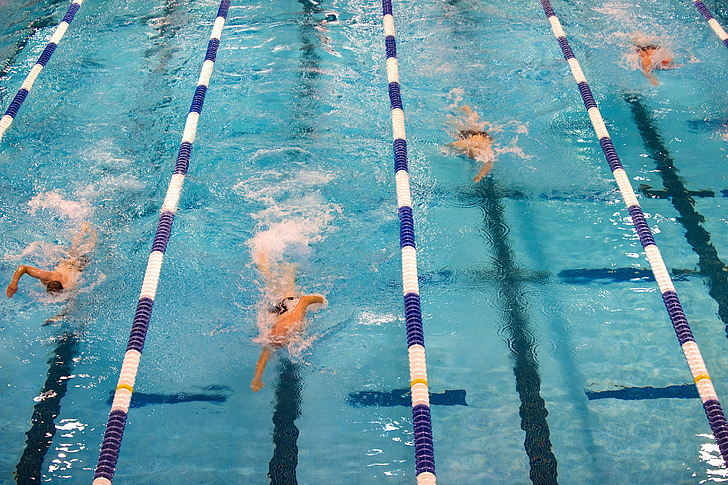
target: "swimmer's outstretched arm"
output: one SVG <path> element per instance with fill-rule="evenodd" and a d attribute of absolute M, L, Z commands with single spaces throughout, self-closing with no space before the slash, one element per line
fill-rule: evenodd
<path fill-rule="evenodd" d="M 653 86 L 658 86 L 659 84 L 658 80 L 657 79 L 653 73 L 651 72 L 651 68 L 647 68 L 643 69 L 643 73 Z"/>
<path fill-rule="evenodd" d="M 315 304 L 322 304 L 326 301 L 322 295 L 303 295 L 299 300 L 295 307 L 290 312 L 286 312 L 271 328 L 271 334 L 275 339 L 287 338 L 289 334 L 299 330 L 302 324 L 308 306 Z"/>
<path fill-rule="evenodd" d="M 484 162 L 478 174 L 473 179 L 475 183 L 481 182 L 479 181 L 488 174 L 493 167 L 493 162 L 487 161 L 489 162 Z"/>
<path fill-rule="evenodd" d="M 270 347 L 264 347 L 258 360 L 256 365 L 255 374 L 251 384 L 251 389 L 255 392 L 259 391 L 264 385 L 262 382 L 262 376 L 266 365 L 270 357 L 271 353 Z"/>
<path fill-rule="evenodd" d="M 40 280 L 42 283 L 47 284 L 54 279 L 58 279 L 55 271 L 48 271 L 33 267 L 32 266 L 20 265 L 16 270 L 9 285 L 8 286 L 6 292 L 7 297 L 10 298 L 17 292 L 19 279 L 25 274 Z"/>

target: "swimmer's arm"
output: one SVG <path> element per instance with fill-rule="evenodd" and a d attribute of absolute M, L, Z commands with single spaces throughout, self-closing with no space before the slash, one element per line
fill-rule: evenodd
<path fill-rule="evenodd" d="M 491 162 L 485 162 L 481 168 L 481 169 L 477 175 L 473 179 L 475 183 L 481 182 L 479 181 L 488 174 L 493 167 L 493 163 Z"/>
<path fill-rule="evenodd" d="M 271 329 L 271 334 L 274 338 L 281 339 L 286 339 L 292 333 L 300 330 L 306 313 L 307 307 L 313 304 L 324 304 L 326 301 L 324 297 L 320 295 L 304 295 L 299 300 L 295 307 L 291 311 L 287 312 L 275 323 Z"/>
<path fill-rule="evenodd" d="M 652 85 L 656 86 L 659 84 L 657 79 L 652 72 L 652 56 L 642 55 L 641 58 L 641 64 L 643 71 L 644 75 L 648 78 Z"/>
<path fill-rule="evenodd" d="M 81 245 L 85 243 L 84 253 L 90 252 L 95 246 L 97 242 L 98 236 L 97 232 L 88 222 L 84 222 L 83 226 L 72 242 L 70 252 L 72 256 L 80 256 Z"/>
<path fill-rule="evenodd" d="M 51 281 L 55 272 L 51 272 L 30 266 L 20 265 L 16 270 L 9 285 L 8 286 L 6 292 L 7 297 L 10 298 L 17 292 L 18 287 L 18 283 L 21 277 L 26 274 L 39 280 L 44 283 Z"/>
<path fill-rule="evenodd" d="M 307 307 L 313 304 L 323 304 L 325 301 L 324 297 L 320 295 L 305 295 L 300 297 L 300 298 L 293 310 L 287 313 L 274 325 L 274 330 L 276 326 L 285 327 L 290 327 L 304 319 Z"/>
<path fill-rule="evenodd" d="M 271 355 L 271 351 L 269 347 L 264 347 L 258 360 L 256 365 L 255 374 L 251 384 L 251 389 L 255 392 L 259 391 L 264 385 L 262 382 L 262 376 L 267 363 Z"/>
<path fill-rule="evenodd" d="M 448 145 L 458 149 L 466 149 L 472 147 L 472 142 L 468 140 L 460 140 L 458 141 L 452 142 L 448 144 Z"/>
<path fill-rule="evenodd" d="M 305 308 L 312 304 L 322 304 L 325 302 L 325 298 L 320 295 L 305 295 L 300 298 L 298 305 L 303 305 L 303 308 Z"/>
<path fill-rule="evenodd" d="M 648 79 L 653 86 L 657 86 L 660 84 L 659 83 L 656 77 L 651 72 L 647 71 L 645 71 L 644 74 Z"/>

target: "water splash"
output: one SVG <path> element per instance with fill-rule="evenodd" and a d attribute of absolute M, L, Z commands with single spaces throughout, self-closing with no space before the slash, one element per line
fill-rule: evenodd
<path fill-rule="evenodd" d="M 308 169 L 299 158 L 307 158 L 310 154 L 301 149 L 287 148 L 275 150 L 259 150 L 253 157 L 259 159 L 274 158 L 293 165 L 295 169 L 287 172 L 267 170 L 236 185 L 234 190 L 261 209 L 251 215 L 258 225 L 256 234 L 247 241 L 253 263 L 258 270 L 261 278 L 260 286 L 261 296 L 258 304 L 256 321 L 260 334 L 252 341 L 263 344 L 270 343 L 270 330 L 278 318 L 278 313 L 272 310 L 279 301 L 286 296 L 299 297 L 302 293 L 296 285 L 296 273 L 299 267 L 308 265 L 313 246 L 323 241 L 331 230 L 336 229 L 331 225 L 342 212 L 340 205 L 327 201 L 322 192 L 335 175 L 329 172 Z M 319 337 L 309 334 L 305 336 L 298 334 L 287 340 L 286 345 L 291 356 L 298 359 Z M 316 311 L 312 306 L 308 311 Z"/>
<path fill-rule="evenodd" d="M 88 220 L 93 213 L 93 208 L 87 200 L 83 199 L 76 201 L 65 199 L 58 191 L 54 190 L 40 193 L 31 199 L 28 203 L 30 210 L 30 214 L 35 216 L 39 211 L 45 213 L 62 218 L 70 223 L 78 223 L 84 220 Z"/>

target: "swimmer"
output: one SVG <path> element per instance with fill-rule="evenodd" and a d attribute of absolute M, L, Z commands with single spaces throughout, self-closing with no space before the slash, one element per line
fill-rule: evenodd
<path fill-rule="evenodd" d="M 476 184 L 491 171 L 493 167 L 493 162 L 495 158 L 493 150 L 493 138 L 486 131 L 464 130 L 458 133 L 460 140 L 450 144 L 468 157 L 475 160 L 482 162 L 483 164 L 479 172 L 473 179 Z"/>
<path fill-rule="evenodd" d="M 97 238 L 97 233 L 88 223 L 84 223 L 80 232 L 74 239 L 66 257 L 51 271 L 43 270 L 32 266 L 20 265 L 16 270 L 6 291 L 7 298 L 12 298 L 18 289 L 18 283 L 21 277 L 26 274 L 37 279 L 46 286 L 47 293 L 58 293 L 75 285 L 83 269 L 89 261 L 87 254 L 94 248 Z"/>
<path fill-rule="evenodd" d="M 470 108 L 468 105 L 464 105 L 458 109 L 467 116 L 465 124 L 461 122 L 457 124 L 465 125 L 465 128 L 458 131 L 459 140 L 449 144 L 468 157 L 484 164 L 479 172 L 473 179 L 476 184 L 491 171 L 495 157 L 493 146 L 493 137 L 485 131 L 483 131 L 483 125 L 488 123 L 479 122 L 478 113 Z"/>
<path fill-rule="evenodd" d="M 495 159 L 495 154 L 493 148 L 493 138 L 490 134 L 483 130 L 483 125 L 487 124 L 479 121 L 478 112 L 473 110 L 467 105 L 464 105 L 458 109 L 467 116 L 466 123 L 459 123 L 465 125 L 464 129 L 459 130 L 457 134 L 459 140 L 449 144 L 449 146 L 453 147 L 469 158 L 480 162 L 483 164 L 480 170 L 473 180 L 477 183 L 490 172 L 493 167 L 493 163 Z"/>
<path fill-rule="evenodd" d="M 294 335 L 301 332 L 306 311 L 308 307 L 313 304 L 322 304 L 326 301 L 322 295 L 304 295 L 299 298 L 288 296 L 282 299 L 274 308 L 278 311 L 278 319 L 271 329 L 270 338 L 270 342 L 262 349 L 261 354 L 256 364 L 255 374 L 251 384 L 251 388 L 255 393 L 265 386 L 262 382 L 262 376 L 266 365 L 273 351 L 282 347 L 289 342 Z"/>
<path fill-rule="evenodd" d="M 674 68 L 674 60 L 671 53 L 660 45 L 635 38 L 634 40 L 636 52 L 639 58 L 639 63 L 645 76 L 648 78 L 652 85 L 656 86 L 659 84 L 657 79 L 652 72 L 655 70 L 669 70 Z"/>
<path fill-rule="evenodd" d="M 275 316 L 276 320 L 270 331 L 269 341 L 264 345 L 256 365 L 254 377 L 250 386 L 255 393 L 263 387 L 262 376 L 267 363 L 273 351 L 286 345 L 297 335 L 301 333 L 307 308 L 314 304 L 326 304 L 326 299 L 320 295 L 308 295 L 296 296 L 295 284 L 292 265 L 287 265 L 285 275 L 285 286 L 284 297 L 274 304 L 268 311 Z M 270 288 L 273 283 L 273 276 L 266 258 L 259 255 L 260 262 L 258 266 Z"/>

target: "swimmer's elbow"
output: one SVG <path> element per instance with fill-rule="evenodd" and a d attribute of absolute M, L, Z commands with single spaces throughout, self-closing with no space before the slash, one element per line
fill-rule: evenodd
<path fill-rule="evenodd" d="M 323 304 L 327 301 L 326 300 L 322 295 L 315 294 L 313 295 L 307 295 L 303 297 L 302 298 L 307 306 L 313 304 Z"/>

